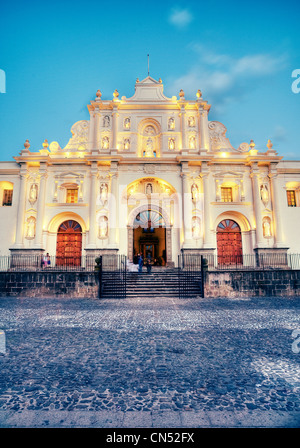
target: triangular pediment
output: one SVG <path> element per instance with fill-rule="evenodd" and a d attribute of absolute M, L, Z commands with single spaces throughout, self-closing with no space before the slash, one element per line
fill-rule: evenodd
<path fill-rule="evenodd" d="M 71 171 L 67 171 L 69 172 L 63 172 L 55 176 L 56 179 L 66 179 L 82 178 L 83 176 L 82 174 Z"/>
<path fill-rule="evenodd" d="M 144 80 L 140 81 L 139 82 L 140 86 L 142 84 L 161 84 L 160 82 L 155 80 L 155 79 L 150 76 L 147 76 Z"/>

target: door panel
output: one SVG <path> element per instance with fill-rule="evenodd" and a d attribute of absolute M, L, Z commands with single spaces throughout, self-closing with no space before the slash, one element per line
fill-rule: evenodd
<path fill-rule="evenodd" d="M 220 222 L 217 228 L 217 242 L 218 260 L 218 264 L 242 264 L 243 260 L 242 243 L 241 232 L 240 228 L 236 222 L 231 220 L 225 220 Z"/>
<path fill-rule="evenodd" d="M 56 261 L 56 265 L 61 266 L 81 266 L 82 239 L 81 227 L 76 221 L 70 220 L 61 224 L 58 230 L 57 237 Z"/>

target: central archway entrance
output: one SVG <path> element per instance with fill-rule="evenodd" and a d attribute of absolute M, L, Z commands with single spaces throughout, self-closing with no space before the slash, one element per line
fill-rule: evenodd
<path fill-rule="evenodd" d="M 151 258 L 154 265 L 165 265 L 167 261 L 166 252 L 166 230 L 165 222 L 161 214 L 154 210 L 148 209 L 137 214 L 133 224 L 133 253 L 135 258 L 138 254 L 142 254 L 144 259 Z"/>

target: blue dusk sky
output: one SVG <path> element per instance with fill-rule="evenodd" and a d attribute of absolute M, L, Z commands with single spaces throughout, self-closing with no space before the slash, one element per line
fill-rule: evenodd
<path fill-rule="evenodd" d="M 143 79 L 147 76 L 147 54 L 150 54 L 150 77 L 163 80 L 165 96 L 178 96 L 180 89 L 184 90 L 186 99 L 194 100 L 197 90 L 201 89 L 203 96 L 211 105 L 209 119 L 222 122 L 228 129 L 227 136 L 234 147 L 253 139 L 259 151 L 266 151 L 267 140 L 271 139 L 275 150 L 287 159 L 300 159 L 300 92 L 300 84 L 291 74 L 298 69 L 300 78 L 300 3 L 295 1 L 193 1 L 93 1 L 1 1 L 0 20 L 0 124 L 1 160 L 9 161 L 22 150 L 25 140 L 29 139 L 32 152 L 41 149 L 45 137 L 49 142 L 56 141 L 64 148 L 71 136 L 70 129 L 76 121 L 89 118 L 87 106 L 100 88 L 103 99 L 112 99 L 115 88 L 123 96 L 133 96 L 136 78 Z"/>

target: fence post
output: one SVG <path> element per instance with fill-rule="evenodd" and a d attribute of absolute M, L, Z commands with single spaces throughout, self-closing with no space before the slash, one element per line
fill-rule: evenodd
<path fill-rule="evenodd" d="M 100 260 L 98 265 L 99 267 L 98 275 L 99 283 L 98 296 L 100 300 L 102 297 L 102 256 L 101 254 L 99 258 Z"/>

